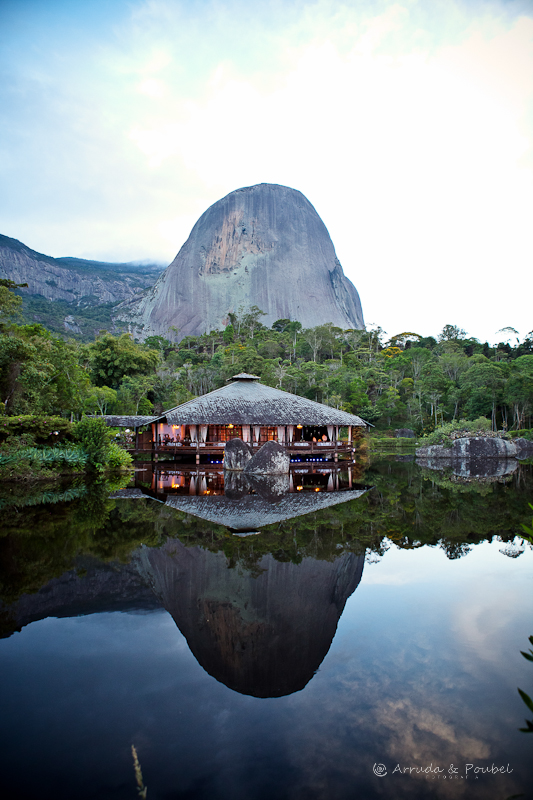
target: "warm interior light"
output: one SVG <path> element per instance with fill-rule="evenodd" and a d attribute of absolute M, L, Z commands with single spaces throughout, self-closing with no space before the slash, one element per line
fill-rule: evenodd
<path fill-rule="evenodd" d="M 300 424 L 299 423 L 296 427 L 298 428 L 296 429 L 301 429 L 304 427 Z"/>
<path fill-rule="evenodd" d="M 320 492 L 320 488 L 318 487 L 316 487 L 315 490 L 315 492 Z"/>
<path fill-rule="evenodd" d="M 231 429 L 232 428 L 234 427 L 233 424 L 229 424 L 227 427 Z"/>
<path fill-rule="evenodd" d="M 299 485 L 301 486 L 297 486 L 297 490 L 299 491 L 303 490 L 303 486 Z"/>

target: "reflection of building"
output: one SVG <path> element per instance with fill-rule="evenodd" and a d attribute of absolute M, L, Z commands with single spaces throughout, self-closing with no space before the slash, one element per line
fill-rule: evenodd
<path fill-rule="evenodd" d="M 240 438 L 255 448 L 270 440 L 275 440 L 285 446 L 294 457 L 330 457 L 339 453 L 353 453 L 354 432 L 367 426 L 360 417 L 260 383 L 257 376 L 242 373 L 233 377 L 227 385 L 167 411 L 158 418 L 106 417 L 110 426 L 126 426 L 137 430 L 141 425 L 151 424 L 151 433 L 136 437 L 136 450 L 151 449 L 156 453 L 195 456 L 198 464 L 201 456 L 221 458 L 226 442 L 231 438 Z M 348 431 L 344 441 L 339 439 L 341 427 Z"/>
<path fill-rule="evenodd" d="M 361 580 L 364 556 L 338 550 L 333 542 L 324 560 L 304 556 L 295 531 L 283 527 L 296 561 L 290 562 L 276 535 L 272 536 L 277 559 L 260 540 L 238 544 L 238 553 L 245 553 L 242 564 L 231 567 L 224 552 L 200 547 L 186 547 L 176 538 L 169 538 L 161 548 L 144 547 L 134 553 L 131 565 L 89 566 L 84 579 L 74 570 L 48 583 L 38 594 L 24 596 L 14 605 L 0 610 L 7 635 L 29 621 L 47 616 L 69 616 L 118 609 L 153 608 L 162 605 L 171 614 L 199 663 L 207 672 L 233 690 L 258 697 L 278 697 L 302 690 L 317 670 L 328 651 L 347 600 Z M 209 473 L 200 468 L 167 474 L 160 494 L 157 477 L 148 495 L 166 502 L 166 508 L 180 509 L 243 534 L 272 523 L 315 512 L 359 497 L 366 489 L 351 488 L 351 470 L 341 471 L 335 464 L 328 469 L 300 468 L 291 474 L 260 479 L 231 474 L 224 486 L 221 471 Z M 140 488 L 117 491 L 115 498 L 143 498 Z M 161 515 L 168 521 L 168 512 Z"/>
<path fill-rule="evenodd" d="M 301 516 L 356 499 L 367 491 L 367 487 L 352 488 L 352 470 L 340 471 L 335 464 L 328 468 L 299 468 L 291 470 L 290 475 L 268 476 L 248 476 L 198 468 L 194 471 L 164 469 L 144 474 L 139 482 L 143 492 L 172 508 L 227 527 L 235 533 L 254 531 L 267 525 Z M 141 481 L 150 475 L 149 488 Z"/>
<path fill-rule="evenodd" d="M 257 697 L 280 697 L 303 689 L 318 669 L 329 649 L 346 601 L 360 583 L 365 557 L 346 552 L 331 562 L 305 558 L 299 564 L 278 561 L 270 554 L 263 556 L 254 572 L 228 567 L 226 556 L 198 547 L 185 548 L 178 540 L 169 540 L 162 548 L 143 548 L 140 557 L 140 570 L 185 637 L 194 656 L 207 672 L 232 690 Z"/>

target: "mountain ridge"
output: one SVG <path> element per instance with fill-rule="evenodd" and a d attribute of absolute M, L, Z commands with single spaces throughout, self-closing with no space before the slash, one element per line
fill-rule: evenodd
<path fill-rule="evenodd" d="M 165 266 L 155 263 L 115 263 L 68 257 L 55 258 L 38 252 L 16 239 L 0 234 L 0 278 L 11 280 L 17 284 L 28 284 L 27 288 L 18 289 L 18 294 L 22 295 L 24 317 L 29 321 L 42 323 L 56 332 L 94 336 L 102 327 L 113 328 L 111 309 L 119 303 L 138 294 L 152 285 Z M 73 313 L 81 319 L 73 319 Z M 80 325 L 86 328 L 81 331 Z"/>

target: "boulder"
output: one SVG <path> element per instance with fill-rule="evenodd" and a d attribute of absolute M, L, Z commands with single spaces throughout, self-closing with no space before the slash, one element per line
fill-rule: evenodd
<path fill-rule="evenodd" d="M 415 438 L 415 432 L 411 429 L 397 429 L 395 432 L 395 437 L 398 438 Z"/>
<path fill-rule="evenodd" d="M 517 449 L 517 458 L 520 459 L 533 458 L 533 441 L 528 440 L 524 438 L 518 438 L 513 440 L 514 443 Z"/>
<path fill-rule="evenodd" d="M 269 441 L 263 445 L 246 465 L 245 470 L 246 474 L 267 475 L 283 474 L 289 472 L 290 464 L 290 458 L 284 447 L 274 441 Z"/>
<path fill-rule="evenodd" d="M 499 437 L 463 437 L 455 440 L 450 448 L 439 445 L 430 445 L 416 449 L 416 457 L 421 458 L 441 458 L 449 460 L 460 459 L 480 459 L 495 458 L 500 459 L 513 458 L 517 456 L 518 448 L 514 443 Z"/>
<path fill-rule="evenodd" d="M 248 444 L 238 438 L 234 438 L 229 440 L 225 446 L 224 455 L 224 470 L 233 471 L 239 472 L 243 471 L 252 458 L 252 450 Z"/>

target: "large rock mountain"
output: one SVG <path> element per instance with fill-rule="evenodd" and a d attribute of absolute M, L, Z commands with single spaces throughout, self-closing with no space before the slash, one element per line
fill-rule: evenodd
<path fill-rule="evenodd" d="M 236 190 L 214 204 L 200 217 L 175 259 L 143 298 L 123 304 L 117 319 L 129 323 L 131 331 L 141 338 L 155 334 L 169 337 L 170 328 L 178 328 L 180 338 L 223 328 L 228 322 L 228 313 L 257 306 L 265 312 L 262 322 L 268 326 L 281 317 L 297 320 L 306 328 L 329 322 L 342 328 L 362 328 L 364 324 L 360 300 L 354 285 L 345 277 L 326 227 L 309 201 L 297 190 L 274 184 L 260 184 Z"/>

